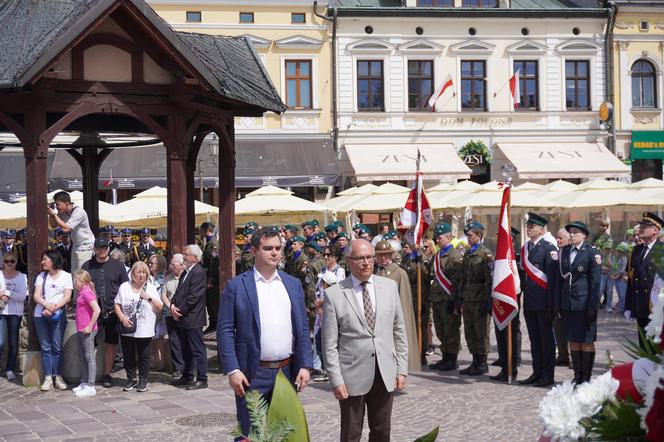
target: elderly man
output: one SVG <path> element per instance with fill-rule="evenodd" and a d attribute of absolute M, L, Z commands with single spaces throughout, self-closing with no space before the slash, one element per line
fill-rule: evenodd
<path fill-rule="evenodd" d="M 83 208 L 72 203 L 69 193 L 62 191 L 54 194 L 54 200 L 55 208 L 48 206 L 49 222 L 52 228 L 60 227 L 63 232 L 70 232 L 72 244 L 71 271 L 74 272 L 81 269 L 81 265 L 92 257 L 95 238 L 93 233 L 90 228 L 87 214 Z"/>
<path fill-rule="evenodd" d="M 193 390 L 207 388 L 207 356 L 204 344 L 203 328 L 206 324 L 205 299 L 207 284 L 207 277 L 205 269 L 200 264 L 203 253 L 199 246 L 195 244 L 190 244 L 185 247 L 182 254 L 184 261 L 185 269 L 180 278 L 179 284 L 170 302 L 170 310 L 172 317 L 176 322 L 176 332 L 181 342 L 184 365 L 181 378 L 174 381 L 172 385 L 181 386 L 186 386 L 188 390 Z M 196 373 L 198 378 L 193 381 Z"/>
<path fill-rule="evenodd" d="M 177 332 L 176 321 L 174 320 L 170 310 L 171 301 L 178 287 L 180 278 L 185 269 L 184 256 L 178 253 L 173 255 L 169 264 L 170 272 L 167 277 L 162 288 L 161 298 L 165 307 L 164 312 L 164 317 L 168 335 L 171 353 L 171 360 L 174 368 L 173 375 L 174 379 L 179 379 L 184 371 L 184 365 L 182 351 L 182 346 L 179 335 Z"/>
<path fill-rule="evenodd" d="M 323 351 L 326 369 L 341 411 L 341 441 L 360 441 L 366 407 L 368 415 L 369 441 L 390 441 L 393 391 L 405 389 L 408 360 L 408 347 L 398 287 L 394 281 L 373 274 L 374 249 L 369 241 L 358 239 L 351 242 L 347 261 L 351 276 L 326 290 L 323 311 Z"/>

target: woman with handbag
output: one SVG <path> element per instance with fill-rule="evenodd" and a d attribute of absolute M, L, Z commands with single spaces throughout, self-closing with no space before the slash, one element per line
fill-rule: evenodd
<path fill-rule="evenodd" d="M 124 367 L 127 373 L 128 381 L 123 390 L 130 391 L 135 388 L 140 392 L 147 391 L 147 379 L 149 370 L 152 339 L 155 333 L 156 316 L 163 306 L 158 293 L 154 286 L 148 283 L 149 271 L 147 264 L 138 260 L 132 267 L 130 273 L 130 281 L 123 283 L 119 288 L 115 301 L 115 313 L 119 319 L 118 332 L 121 336 L 121 343 L 124 361 Z M 136 369 L 138 365 L 138 382 L 136 378 Z"/>
<path fill-rule="evenodd" d="M 18 261 L 16 254 L 12 251 L 5 253 L 2 258 L 4 266 L 0 275 L 0 356 L 3 352 L 4 344 L 7 340 L 8 348 L 8 354 L 6 366 L 6 377 L 9 382 L 15 379 L 15 368 L 19 345 L 19 332 L 24 309 L 24 302 L 28 293 L 27 276 L 15 269 Z"/>
<path fill-rule="evenodd" d="M 34 322 L 39 341 L 43 368 L 45 378 L 41 387 L 41 391 L 50 391 L 54 386 L 60 390 L 66 390 L 67 386 L 62 377 L 62 342 L 67 322 L 65 309 L 71 298 L 73 287 L 72 275 L 62 269 L 64 263 L 61 253 L 55 250 L 48 250 L 43 253 L 41 263 L 43 272 L 38 275 L 35 283 L 34 300 L 36 306 L 34 312 Z"/>

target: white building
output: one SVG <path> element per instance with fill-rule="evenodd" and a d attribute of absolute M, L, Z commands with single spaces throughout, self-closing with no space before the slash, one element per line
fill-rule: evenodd
<path fill-rule="evenodd" d="M 424 157 L 422 169 L 429 180 L 449 181 L 469 176 L 469 169 L 459 160 L 456 152 L 470 140 L 482 140 L 494 156 L 490 169 L 490 179 L 502 179 L 499 168 L 509 160 L 517 169 L 516 181 L 545 181 L 561 178 L 576 179 L 625 176 L 630 170 L 606 148 L 607 134 L 600 126 L 597 112 L 606 95 L 604 43 L 607 15 L 604 9 L 566 6 L 569 2 L 549 1 L 547 9 L 530 0 L 501 0 L 494 8 L 491 0 L 409 0 L 404 7 L 399 1 L 385 8 L 386 0 L 365 1 L 343 0 L 337 4 L 338 29 L 337 60 L 340 166 L 345 186 L 358 182 L 413 179 L 418 148 Z M 433 112 L 426 102 L 435 89 L 450 77 L 453 85 L 440 96 Z M 510 78 L 519 70 L 520 105 L 515 108 L 510 89 Z M 426 5 L 449 4 L 446 8 Z M 468 7 L 480 3 L 483 7 Z"/>

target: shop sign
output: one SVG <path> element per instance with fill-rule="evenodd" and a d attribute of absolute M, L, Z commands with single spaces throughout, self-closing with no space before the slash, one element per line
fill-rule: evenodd
<path fill-rule="evenodd" d="M 630 158 L 633 159 L 664 159 L 664 131 L 632 131 L 632 138 Z"/>

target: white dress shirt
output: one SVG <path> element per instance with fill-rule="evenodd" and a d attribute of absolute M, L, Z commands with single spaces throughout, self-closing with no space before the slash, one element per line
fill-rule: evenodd
<path fill-rule="evenodd" d="M 265 279 L 254 267 L 254 277 L 258 298 L 261 336 L 260 340 L 262 361 L 277 361 L 285 359 L 292 355 L 293 343 L 293 329 L 291 319 L 291 304 L 289 296 L 281 278 L 276 270 L 269 279 Z"/>
<path fill-rule="evenodd" d="M 656 242 L 657 240 L 657 236 L 655 239 L 648 244 L 646 246 L 646 250 L 644 254 L 643 255 L 643 259 L 647 258 L 646 257 L 649 253 Z"/>
<path fill-rule="evenodd" d="M 356 301 L 359 308 L 361 312 L 364 312 L 363 286 L 361 281 L 351 274 L 351 280 L 353 284 L 353 289 Z M 375 315 L 376 309 L 376 300 L 374 280 L 373 275 L 367 280 L 367 284 L 366 286 L 370 296 L 373 311 Z"/>

